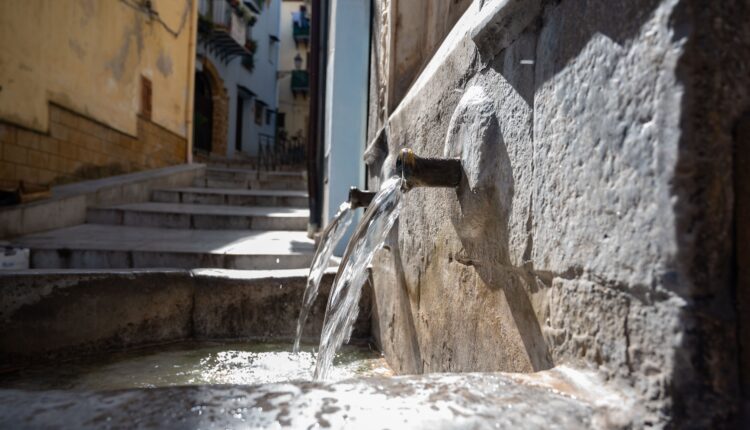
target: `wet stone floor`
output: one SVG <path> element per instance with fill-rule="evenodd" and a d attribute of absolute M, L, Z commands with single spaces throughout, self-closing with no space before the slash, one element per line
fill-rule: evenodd
<path fill-rule="evenodd" d="M 290 344 L 280 343 L 215 342 L 182 342 L 115 353 L 100 357 L 39 366 L 0 375 L 0 388 L 31 390 L 111 390 L 137 388 L 152 388 L 197 385 L 248 385 L 311 380 L 315 365 L 314 346 L 304 346 L 299 354 L 292 353 Z M 392 372 L 380 354 L 365 346 L 346 346 L 337 356 L 330 380 L 335 381 L 360 376 L 391 376 Z"/>

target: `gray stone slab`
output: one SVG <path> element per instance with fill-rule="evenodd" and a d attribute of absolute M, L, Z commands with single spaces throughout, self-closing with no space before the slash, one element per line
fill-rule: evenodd
<path fill-rule="evenodd" d="M 260 190 L 238 189 L 202 188 L 193 187 L 191 188 L 184 188 L 156 190 L 152 193 L 152 201 L 167 203 L 182 203 L 243 206 L 307 207 L 308 203 L 307 192 L 297 190 Z"/>
<path fill-rule="evenodd" d="M 33 268 L 83 268 L 176 267 L 183 268 L 210 267 L 240 269 L 279 269 L 302 268 L 309 266 L 314 250 L 314 242 L 308 238 L 304 232 L 287 231 L 190 230 L 149 228 L 108 225 L 84 224 L 78 226 L 31 235 L 16 239 L 15 245 L 31 248 L 31 263 Z"/>
<path fill-rule="evenodd" d="M 285 179 L 296 180 L 303 180 L 307 177 L 305 172 L 287 171 L 262 171 L 238 168 L 220 167 L 210 166 L 212 167 L 207 168 L 207 175 L 214 177 L 230 177 L 252 179 L 268 179 L 281 180 Z"/>
<path fill-rule="evenodd" d="M 192 339 L 240 339 L 285 340 L 292 341 L 307 279 L 307 269 L 287 270 L 222 270 L 218 269 L 182 270 L 167 269 L 93 270 L 35 270 L 0 272 L 0 325 L 5 329 L 0 332 L 0 370 L 40 362 L 175 340 Z M 304 340 L 315 342 L 319 337 L 329 290 L 335 271 L 330 268 L 324 276 L 319 297 L 309 317 L 304 333 Z M 364 291 L 353 339 L 365 340 L 370 338 L 371 292 Z"/>
<path fill-rule="evenodd" d="M 124 348 L 147 343 L 156 343 L 177 340 L 190 336 L 192 329 L 193 288 L 187 271 L 176 271 L 60 273 L 31 271 L 18 273 L 0 273 L 0 338 L 0 368 L 38 361 Z"/>
<path fill-rule="evenodd" d="M 265 180 L 223 178 L 207 177 L 194 180 L 193 185 L 197 187 L 220 188 L 258 189 L 279 190 L 306 190 L 307 186 L 306 182 L 298 181 L 279 181 L 271 179 Z"/>
<path fill-rule="evenodd" d="M 205 166 L 198 164 L 186 164 L 87 181 L 84 181 L 52 188 L 52 198 L 25 204 L 0 208 L 0 238 L 6 238 L 80 224 L 86 220 L 86 208 L 97 205 L 111 205 L 125 202 L 144 201 L 148 199 L 153 188 L 177 187 L 189 185 L 194 181 L 205 176 Z"/>
<path fill-rule="evenodd" d="M 306 230 L 309 212 L 307 209 L 278 207 L 253 207 L 200 204 L 147 202 L 143 203 L 128 204 L 105 208 L 95 208 L 88 211 L 87 222 L 97 224 L 109 224 L 135 226 L 186 229 L 232 229 L 241 230 L 245 229 L 264 230 Z"/>

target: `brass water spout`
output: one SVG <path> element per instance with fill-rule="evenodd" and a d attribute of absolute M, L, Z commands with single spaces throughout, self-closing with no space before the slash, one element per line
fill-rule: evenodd
<path fill-rule="evenodd" d="M 367 208 L 377 192 L 371 191 L 365 191 L 361 190 L 356 187 L 351 187 L 349 192 L 348 201 L 352 209 L 356 209 L 360 207 Z"/>
<path fill-rule="evenodd" d="M 399 154 L 396 163 L 396 167 L 397 173 L 405 180 L 401 188 L 405 191 L 418 187 L 457 187 L 460 183 L 462 175 L 461 159 L 457 159 L 448 158 L 444 159 L 434 158 L 425 158 L 417 156 L 412 150 L 407 148 L 402 150 Z"/>

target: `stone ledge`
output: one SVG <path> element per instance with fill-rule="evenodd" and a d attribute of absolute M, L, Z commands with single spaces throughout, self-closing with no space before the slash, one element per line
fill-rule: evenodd
<path fill-rule="evenodd" d="M 484 3 L 477 18 L 478 24 L 470 30 L 470 35 L 483 58 L 489 59 L 499 52 L 508 47 L 532 22 L 540 13 L 542 9 L 542 0 L 496 0 Z"/>
<path fill-rule="evenodd" d="M 289 340 L 291 347 L 307 275 L 307 270 L 262 271 L 146 269 L 142 270 L 38 270 L 6 272 L 0 273 L 0 370 L 36 363 L 140 346 L 190 339 L 237 339 Z M 314 341 L 321 329 L 328 293 L 335 273 L 330 268 L 324 277 L 319 297 L 310 314 L 303 336 L 303 341 Z M 371 336 L 370 323 L 371 294 L 367 289 L 360 303 L 360 316 L 356 324 L 353 339 L 366 340 Z"/>

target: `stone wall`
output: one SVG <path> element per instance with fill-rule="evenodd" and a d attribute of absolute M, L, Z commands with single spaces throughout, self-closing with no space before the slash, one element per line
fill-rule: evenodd
<path fill-rule="evenodd" d="M 142 117 L 138 117 L 137 137 L 120 132 L 90 118 L 54 104 L 49 104 L 49 133 L 42 133 L 7 123 L 0 123 L 0 181 L 11 183 L 21 181 L 36 184 L 57 184 L 179 164 L 186 160 L 187 143 L 186 139 Z"/>
<path fill-rule="evenodd" d="M 642 396 L 648 413 L 638 418 L 640 425 L 724 426 L 735 417 L 739 386 L 737 382 L 737 322 L 732 271 L 733 218 L 732 143 L 738 117 L 750 106 L 748 66 L 750 36 L 742 21 L 750 17 L 747 2 L 731 1 L 708 7 L 689 0 L 586 1 L 491 0 L 474 2 L 456 25 L 387 122 L 389 157 L 383 161 L 383 177 L 393 171 L 393 156 L 404 146 L 423 156 L 461 157 L 465 175 L 458 189 L 415 189 L 405 196 L 399 223 L 373 264 L 377 314 L 376 334 L 390 363 L 401 373 L 492 370 L 532 372 L 565 363 L 598 368 L 610 381 L 628 384 Z"/>

